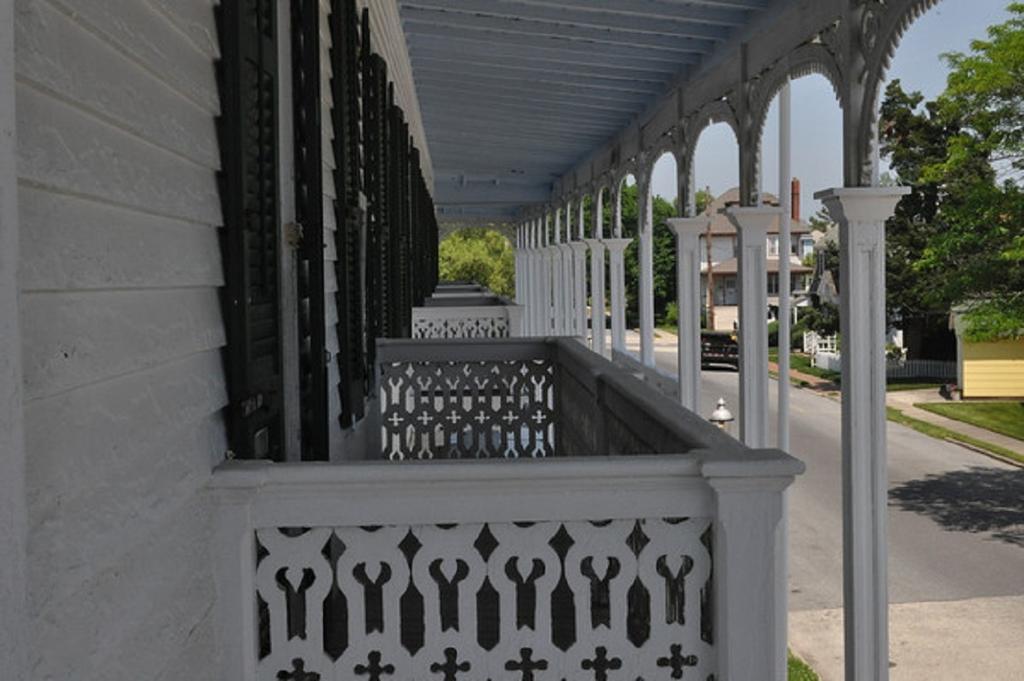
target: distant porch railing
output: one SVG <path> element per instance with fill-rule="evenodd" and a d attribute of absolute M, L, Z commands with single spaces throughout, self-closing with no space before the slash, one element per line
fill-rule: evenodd
<path fill-rule="evenodd" d="M 412 338 L 502 338 L 522 336 L 522 307 L 506 299 L 486 292 L 482 293 L 461 292 L 457 294 L 451 293 L 436 293 L 421 306 L 412 308 Z"/>
<path fill-rule="evenodd" d="M 784 598 L 783 492 L 803 466 L 781 451 L 748 449 L 570 339 L 472 342 L 381 341 L 379 348 L 380 440 L 365 461 L 345 464 L 225 463 L 215 472 L 213 486 L 219 502 L 219 625 L 225 641 L 223 677 L 229 679 L 363 679 L 410 681 L 422 679 L 575 679 L 772 678 L 785 664 Z"/>

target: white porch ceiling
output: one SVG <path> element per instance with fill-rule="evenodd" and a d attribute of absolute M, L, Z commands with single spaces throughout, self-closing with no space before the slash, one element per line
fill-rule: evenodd
<path fill-rule="evenodd" d="M 768 0 L 398 0 L 435 174 L 435 199 L 441 219 L 505 220 L 526 205 L 543 202 L 551 198 L 552 183 L 682 82 L 711 54 L 722 49 L 773 4 Z"/>

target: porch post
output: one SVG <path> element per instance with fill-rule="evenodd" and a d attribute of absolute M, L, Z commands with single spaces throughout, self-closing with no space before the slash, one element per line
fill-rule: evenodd
<path fill-rule="evenodd" d="M 549 218 L 554 228 L 554 215 L 549 216 L 546 214 L 544 218 L 544 226 L 543 230 L 544 238 L 543 290 L 542 294 L 543 304 L 543 317 L 542 321 L 543 335 L 553 335 L 555 331 L 556 299 L 553 294 L 553 289 L 556 278 L 558 261 L 557 256 L 557 247 L 554 242 L 555 234 L 548 229 Z"/>
<path fill-rule="evenodd" d="M 552 248 L 552 311 L 553 315 L 552 324 L 552 334 L 557 335 L 564 335 L 564 322 L 565 312 L 564 308 L 563 263 L 561 245 L 561 208 L 556 206 L 554 210 L 554 238 Z"/>
<path fill-rule="evenodd" d="M 842 345 L 842 406 L 844 621 L 847 681 L 883 680 L 888 678 L 887 505 L 887 476 L 885 386 L 885 220 L 892 215 L 900 198 L 911 190 L 905 187 L 832 188 L 816 193 L 840 228 L 840 317 Z"/>
<path fill-rule="evenodd" d="M 519 305 L 523 304 L 524 271 L 525 267 L 523 263 L 523 252 L 524 248 L 523 239 L 523 226 L 520 222 L 516 228 L 515 255 L 514 263 L 515 269 L 515 302 Z"/>
<path fill-rule="evenodd" d="M 680 403 L 693 412 L 699 411 L 699 395 L 701 360 L 700 327 L 701 297 L 700 274 L 700 237 L 706 233 L 711 221 L 709 215 L 694 217 L 668 219 L 668 225 L 676 237 L 677 294 L 678 314 L 678 374 Z"/>
<path fill-rule="evenodd" d="M 19 219 L 16 163 L 17 143 L 15 107 L 14 3 L 0 3 L 0 387 L 0 527 L 0 619 L 0 653 L 5 677 L 15 681 L 27 681 L 30 638 L 27 605 L 27 514 L 22 381 L 21 341 L 18 298 Z"/>
<path fill-rule="evenodd" d="M 755 448 L 767 447 L 768 434 L 768 368 L 766 243 L 768 230 L 778 217 L 780 210 L 776 207 L 764 206 L 734 207 L 727 209 L 726 213 L 739 235 L 738 269 L 740 293 L 739 302 L 739 341 L 740 387 L 739 402 L 740 440 L 748 446 Z"/>
<path fill-rule="evenodd" d="M 530 221 L 528 234 L 529 246 L 529 275 L 530 281 L 528 305 L 528 334 L 532 336 L 539 335 L 541 313 L 540 304 L 541 278 L 541 267 L 542 253 L 539 246 L 539 227 L 540 219 L 536 217 Z"/>
<path fill-rule="evenodd" d="M 559 292 L 562 298 L 562 304 L 561 335 L 575 335 L 575 307 L 573 277 L 573 250 L 571 245 L 572 235 L 572 201 L 567 201 L 565 207 L 565 238 L 560 247 L 561 259 L 561 278 L 559 288 Z"/>
<path fill-rule="evenodd" d="M 572 242 L 573 238 L 573 201 L 567 200 L 565 207 L 566 220 L 565 225 L 565 242 L 562 248 L 563 276 L 561 291 L 565 302 L 564 310 L 565 314 L 564 325 L 564 335 L 576 335 L 575 321 L 576 317 L 575 309 L 576 305 L 574 279 L 574 263 Z"/>
<path fill-rule="evenodd" d="M 787 81 L 779 95 L 779 202 L 782 213 L 780 217 L 778 291 L 779 303 L 778 326 L 778 411 L 777 444 L 780 449 L 788 452 L 790 448 L 790 425 L 789 420 L 790 384 L 789 380 L 791 341 L 791 278 L 790 271 L 792 195 L 791 150 L 791 97 L 790 86 Z"/>
<path fill-rule="evenodd" d="M 639 230 L 639 311 L 640 333 L 640 360 L 646 366 L 655 366 L 654 339 L 653 266 L 653 200 L 651 196 L 650 174 L 649 170 L 640 174 L 637 185 Z"/>
<path fill-rule="evenodd" d="M 582 337 L 586 342 L 587 330 L 586 259 L 588 247 L 585 237 L 584 210 L 583 194 L 578 199 L 577 205 L 576 240 L 571 243 L 573 254 L 573 295 L 575 304 L 573 325 L 575 330 L 575 335 Z"/>
<path fill-rule="evenodd" d="M 625 353 L 625 293 L 624 270 L 624 251 L 633 240 L 626 238 L 613 238 L 602 241 L 609 251 L 610 262 L 611 326 L 611 337 L 612 349 Z"/>
<path fill-rule="evenodd" d="M 603 355 L 605 351 L 605 270 L 604 245 L 601 241 L 603 237 L 603 208 L 601 200 L 601 189 L 594 193 L 592 207 L 592 216 L 593 222 L 592 237 L 586 241 L 591 253 L 591 310 L 590 321 L 592 336 L 591 347 L 593 351 Z"/>

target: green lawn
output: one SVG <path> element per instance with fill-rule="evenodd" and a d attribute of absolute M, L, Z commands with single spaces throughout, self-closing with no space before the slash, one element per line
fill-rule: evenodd
<path fill-rule="evenodd" d="M 929 389 L 938 391 L 942 384 L 938 382 L 932 382 L 928 381 L 922 382 L 921 379 L 890 379 L 887 385 L 887 391 L 893 392 L 900 391 L 920 390 Z"/>
<path fill-rule="evenodd" d="M 906 426 L 937 439 L 957 441 L 1024 464 L 1024 457 L 1013 451 L 1000 446 L 958 433 L 949 429 L 908 416 L 901 411 L 892 407 L 886 407 L 888 419 Z"/>
<path fill-rule="evenodd" d="M 788 681 L 819 681 L 819 676 L 803 661 L 789 652 L 788 657 Z"/>
<path fill-rule="evenodd" d="M 790 369 L 831 381 L 838 384 L 840 381 L 840 373 L 826 370 L 815 367 L 811 364 L 810 356 L 799 353 L 791 353 L 790 358 Z M 769 348 L 769 361 L 774 362 L 778 361 L 778 348 Z"/>
<path fill-rule="evenodd" d="M 942 416 L 974 425 L 1024 441 L 1024 402 L 947 402 L 945 403 L 923 403 L 915 405 L 920 408 Z"/>

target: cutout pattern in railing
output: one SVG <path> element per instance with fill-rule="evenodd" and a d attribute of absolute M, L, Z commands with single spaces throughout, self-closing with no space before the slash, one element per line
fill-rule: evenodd
<path fill-rule="evenodd" d="M 714 672 L 710 602 L 710 522 L 705 519 L 639 520 L 325 528 L 259 531 L 256 580 L 259 627 L 259 679 L 301 681 L 344 679 L 378 681 L 463 681 L 491 679 L 496 681 L 709 679 Z"/>
<path fill-rule="evenodd" d="M 432 316 L 426 317 L 414 316 L 412 338 L 504 338 L 509 337 L 509 321 L 502 308 L 500 312 L 492 316 L 482 317 L 478 316 L 470 317 L 442 317 Z"/>
<path fill-rule="evenodd" d="M 550 456 L 554 445 L 554 366 L 548 359 L 515 361 L 459 362 L 382 362 L 380 378 L 382 457 L 392 460 L 450 458 L 509 458 Z"/>

